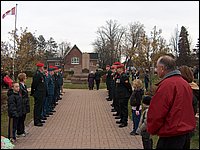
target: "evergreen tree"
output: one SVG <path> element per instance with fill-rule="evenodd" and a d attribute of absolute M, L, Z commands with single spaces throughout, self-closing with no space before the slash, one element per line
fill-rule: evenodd
<path fill-rule="evenodd" d="M 183 26 L 182 25 L 180 34 L 179 38 L 180 37 L 178 45 L 178 51 L 179 55 L 177 59 L 177 64 L 178 66 L 185 65 L 189 65 L 190 67 L 191 61 L 191 56 L 190 58 L 191 53 L 190 48 L 190 44 L 188 40 L 188 33 L 185 27 Z"/>

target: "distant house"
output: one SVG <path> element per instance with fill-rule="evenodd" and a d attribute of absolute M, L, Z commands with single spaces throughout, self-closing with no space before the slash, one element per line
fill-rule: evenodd
<path fill-rule="evenodd" d="M 65 58 L 49 58 L 47 61 L 48 65 L 60 66 L 64 65 L 63 66 L 64 71 L 74 71 L 74 68 L 88 69 L 90 72 L 91 70 L 95 71 L 95 70 L 98 66 L 98 53 L 82 53 L 80 49 L 75 45 L 74 45 L 72 49 L 63 57 Z"/>
<path fill-rule="evenodd" d="M 63 59 L 60 57 L 55 58 L 53 57 L 49 57 L 47 60 L 47 65 L 50 66 L 50 65 L 53 66 L 63 66 L 64 64 Z"/>

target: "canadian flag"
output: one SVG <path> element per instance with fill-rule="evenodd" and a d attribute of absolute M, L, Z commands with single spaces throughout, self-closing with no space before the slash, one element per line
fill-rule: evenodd
<path fill-rule="evenodd" d="M 13 9 L 7 11 L 7 12 L 2 15 L 2 19 L 4 19 L 6 15 L 15 15 L 15 7 L 11 8 Z"/>

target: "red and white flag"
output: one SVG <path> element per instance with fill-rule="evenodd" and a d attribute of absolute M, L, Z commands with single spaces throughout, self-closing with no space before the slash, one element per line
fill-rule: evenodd
<path fill-rule="evenodd" d="M 2 15 L 2 19 L 6 18 L 5 17 L 5 16 L 10 15 L 15 15 L 15 7 L 11 8 L 13 9 L 7 11 L 7 12 Z"/>

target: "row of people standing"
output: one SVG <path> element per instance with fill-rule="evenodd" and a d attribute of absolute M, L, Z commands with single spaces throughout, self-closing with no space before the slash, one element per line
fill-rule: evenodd
<path fill-rule="evenodd" d="M 130 97 L 132 93 L 132 88 L 130 83 L 129 78 L 124 71 L 124 65 L 119 62 L 115 62 L 111 67 L 108 65 L 106 66 L 107 72 L 106 78 L 106 82 L 108 93 L 108 97 L 106 98 L 108 101 L 112 101 L 113 100 L 112 106 L 115 107 L 110 111 L 115 112 L 117 113 L 115 114 L 112 115 L 115 116 L 115 119 L 121 119 L 115 122 L 118 124 L 120 124 L 119 127 L 122 128 L 127 126 L 128 122 L 128 102 Z"/>
<path fill-rule="evenodd" d="M 157 72 L 158 76 L 162 79 L 157 85 L 158 86 L 152 98 L 149 96 L 142 96 L 144 91 L 140 88 L 141 80 L 136 79 L 133 83 L 134 89 L 130 97 L 130 102 L 132 106 L 133 132 L 132 130 L 131 135 L 142 135 L 143 145 L 145 149 L 152 149 L 152 135 L 158 135 L 159 137 L 156 148 L 159 149 L 190 149 L 190 145 L 191 133 L 195 131 L 196 125 L 195 116 L 196 110 L 194 106 L 196 97 L 194 98 L 195 93 L 199 90 L 198 86 L 193 82 L 191 82 L 192 77 L 192 73 L 191 71 L 191 79 L 188 79 L 190 76 L 186 71 L 185 67 L 182 67 L 178 70 L 176 70 L 176 65 L 175 61 L 172 57 L 168 56 L 163 56 L 158 59 L 157 64 Z M 114 93 L 114 98 L 110 95 L 106 100 L 113 100 L 112 106 L 114 106 L 114 111 L 118 111 L 114 115 L 116 119 L 121 119 L 115 123 L 120 123 L 122 120 L 121 116 L 123 115 L 121 108 L 118 110 L 116 106 L 116 100 L 120 101 L 118 98 L 120 92 L 118 91 L 117 86 L 117 77 L 118 76 L 114 75 L 114 80 L 109 85 L 107 90 L 111 90 L 111 95 Z M 121 76 L 119 75 L 119 83 L 124 83 Z M 143 104 L 144 109 L 142 112 L 141 105 L 141 100 Z M 109 68 L 107 76 L 109 79 Z M 111 68 L 115 69 L 114 64 Z M 119 108 L 120 106 L 123 103 L 119 103 Z M 113 88 L 116 92 L 112 92 Z M 117 68 L 117 72 L 120 73 Z M 123 128 L 124 126 L 118 126 Z M 110 78 L 112 79 L 112 75 Z"/>
<path fill-rule="evenodd" d="M 33 114 L 34 120 L 34 125 L 37 126 L 43 126 L 44 120 L 47 120 L 47 117 L 54 114 L 52 113 L 56 111 L 54 109 L 58 103 L 58 99 L 59 100 L 63 99 L 60 97 L 61 93 L 61 88 L 63 84 L 63 79 L 61 71 L 62 70 L 57 67 L 53 66 L 49 66 L 48 71 L 46 67 L 44 69 L 44 64 L 42 63 L 37 63 L 37 66 L 38 68 L 35 74 L 34 74 L 31 86 L 31 96 L 35 97 L 34 98 L 34 116 Z"/>
<path fill-rule="evenodd" d="M 62 95 L 61 90 L 61 88 L 63 84 L 63 78 L 61 70 L 57 67 L 53 66 L 50 66 L 47 70 L 42 63 L 37 63 L 38 68 L 35 74 L 34 73 L 33 80 L 31 86 L 31 93 L 30 95 L 34 97 L 34 125 L 37 126 L 43 126 L 43 124 L 49 115 L 53 115 L 53 112 L 57 112 L 54 109 L 57 104 L 58 100 L 59 100 L 63 99 L 59 96 Z M 20 73 L 18 76 L 19 83 L 14 81 L 9 89 L 7 93 L 8 99 L 8 114 L 9 118 L 8 131 L 8 137 L 12 142 L 16 142 L 17 137 L 23 136 L 23 137 L 27 135 L 28 133 L 25 129 L 25 124 L 26 114 L 30 112 L 30 103 L 29 96 L 26 84 L 26 78 L 27 78 L 25 73 Z"/>

